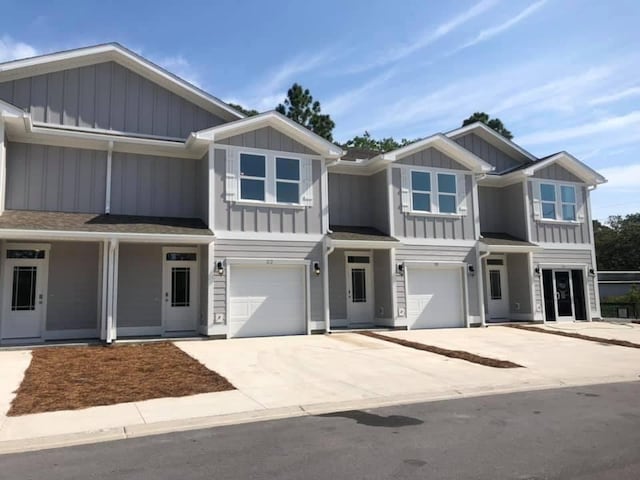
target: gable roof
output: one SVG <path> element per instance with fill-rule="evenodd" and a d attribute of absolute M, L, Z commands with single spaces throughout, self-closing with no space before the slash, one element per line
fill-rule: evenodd
<path fill-rule="evenodd" d="M 523 162 L 537 160 L 535 156 L 510 140 L 504 137 L 482 122 L 475 122 L 466 126 L 445 133 L 447 137 L 455 139 L 469 133 L 473 133 L 497 148 Z"/>
<path fill-rule="evenodd" d="M 285 116 L 275 111 L 269 111 L 260 114 L 213 127 L 193 133 L 191 138 L 198 140 L 208 140 L 213 142 L 259 129 L 270 126 L 289 136 L 314 151 L 326 158 L 339 158 L 345 153 L 341 148 L 329 141 L 297 123 Z"/>
<path fill-rule="evenodd" d="M 234 121 L 245 116 L 222 101 L 143 57 L 117 43 L 107 43 L 23 59 L 0 63 L 0 81 L 8 81 L 63 70 L 112 61 L 117 63 L 127 68 L 227 121 Z"/>
<path fill-rule="evenodd" d="M 562 151 L 543 158 L 521 170 L 525 176 L 531 176 L 536 172 L 550 165 L 557 163 L 588 184 L 595 185 L 606 183 L 607 179 L 566 151 Z"/>

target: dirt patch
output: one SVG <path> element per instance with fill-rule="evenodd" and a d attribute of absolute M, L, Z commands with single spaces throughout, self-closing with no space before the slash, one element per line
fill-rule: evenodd
<path fill-rule="evenodd" d="M 451 358 L 463 360 L 474 363 L 495 368 L 525 368 L 520 365 L 509 361 L 495 359 L 474 354 L 464 351 L 446 349 L 434 346 L 383 335 L 373 332 L 358 332 L 362 335 L 393 343 L 414 349 L 426 351 Z"/>
<path fill-rule="evenodd" d="M 8 415 L 13 416 L 61 410 L 70 410 L 166 397 L 176 397 L 235 389 L 233 385 L 223 377 L 207 368 L 171 343 L 163 342 L 145 344 L 106 346 L 39 348 L 33 350 L 31 363 L 12 403 Z"/>
<path fill-rule="evenodd" d="M 613 345 L 631 348 L 640 348 L 640 344 L 622 340 L 613 339 L 609 339 L 581 334 L 572 332 L 555 331 L 533 326 L 513 325 L 504 325 L 505 327 L 542 333 L 584 340 L 595 342 L 605 345 Z"/>

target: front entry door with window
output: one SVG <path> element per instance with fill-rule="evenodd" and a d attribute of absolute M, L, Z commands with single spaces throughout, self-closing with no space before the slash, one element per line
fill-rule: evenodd
<path fill-rule="evenodd" d="M 508 295 L 507 272 L 504 259 L 500 258 L 488 258 L 486 268 L 487 276 L 488 304 L 488 314 L 490 320 L 505 321 L 509 319 L 509 300 Z"/>
<path fill-rule="evenodd" d="M 2 339 L 17 339 L 38 338 L 42 336 L 46 305 L 47 268 L 49 251 L 48 246 L 38 246 L 38 248 L 9 245 L 6 250 L 4 262 L 4 284 L 3 307 L 4 313 L 0 330 Z"/>
<path fill-rule="evenodd" d="M 556 318 L 560 321 L 566 320 L 570 321 L 574 320 L 573 305 L 572 284 L 570 271 L 562 271 L 556 270 L 554 273 L 554 286 L 556 305 Z"/>
<path fill-rule="evenodd" d="M 165 332 L 191 332 L 197 330 L 199 309 L 198 294 L 199 289 L 198 282 L 198 255 L 196 249 L 174 248 L 166 248 L 162 250 L 164 255 L 163 278 L 163 323 Z"/>
<path fill-rule="evenodd" d="M 373 285 L 371 271 L 371 256 L 368 254 L 356 253 L 348 253 L 346 257 L 346 270 L 347 276 L 346 280 L 347 294 L 347 311 L 348 321 L 350 325 L 359 324 L 373 324 L 374 318 Z"/>

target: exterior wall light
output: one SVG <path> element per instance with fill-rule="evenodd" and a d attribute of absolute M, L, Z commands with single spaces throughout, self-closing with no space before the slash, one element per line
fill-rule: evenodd
<path fill-rule="evenodd" d="M 540 276 L 541 272 L 540 267 L 538 266 L 536 266 L 534 270 L 534 272 L 536 276 Z"/>
<path fill-rule="evenodd" d="M 595 277 L 596 273 L 594 269 L 592 268 L 590 268 L 589 271 L 588 270 L 590 276 Z"/>
<path fill-rule="evenodd" d="M 475 273 L 475 266 L 471 264 L 468 264 L 468 272 L 472 277 Z"/>
<path fill-rule="evenodd" d="M 223 263 L 220 261 L 218 261 L 216 265 L 216 268 L 217 274 L 221 276 L 224 275 L 225 271 Z"/>
<path fill-rule="evenodd" d="M 321 273 L 320 265 L 319 262 L 314 262 L 313 265 L 314 272 L 316 276 L 319 276 Z"/>
<path fill-rule="evenodd" d="M 397 271 L 399 275 L 404 276 L 404 264 L 400 263 L 398 264 L 397 265 Z"/>

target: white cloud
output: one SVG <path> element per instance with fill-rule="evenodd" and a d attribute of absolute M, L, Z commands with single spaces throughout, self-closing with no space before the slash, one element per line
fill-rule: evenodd
<path fill-rule="evenodd" d="M 383 66 L 401 60 L 418 51 L 434 43 L 438 40 L 474 18 L 480 15 L 497 4 L 499 0 L 481 0 L 472 7 L 432 29 L 427 30 L 421 35 L 410 42 L 402 45 L 397 46 L 380 54 L 375 60 L 354 66 L 346 70 L 346 73 L 358 73 L 366 71 L 372 68 Z"/>
<path fill-rule="evenodd" d="M 395 74 L 392 69 L 377 76 L 360 86 L 343 92 L 323 103 L 322 108 L 324 112 L 334 116 L 339 116 L 349 112 L 353 107 L 369 97 L 375 89 L 385 83 Z"/>
<path fill-rule="evenodd" d="M 602 188 L 620 190 L 630 190 L 640 192 L 640 182 L 637 181 L 640 177 L 640 163 L 608 167 L 599 169 L 599 171 L 609 182 L 599 187 Z"/>
<path fill-rule="evenodd" d="M 170 72 L 197 87 L 202 88 L 200 77 L 200 75 L 195 67 L 182 55 L 176 55 L 174 56 L 169 56 L 158 58 L 155 62 Z"/>
<path fill-rule="evenodd" d="M 600 105 L 611 103 L 625 98 L 636 96 L 640 96 L 640 86 L 629 88 L 596 98 L 589 101 L 589 105 L 595 106 Z"/>
<path fill-rule="evenodd" d="M 535 145 L 546 144 L 591 136 L 607 134 L 609 132 L 616 132 L 616 136 L 631 136 L 635 132 L 640 131 L 640 109 L 623 115 L 605 118 L 597 121 L 582 124 L 566 128 L 538 131 L 518 137 L 518 144 Z"/>
<path fill-rule="evenodd" d="M 328 50 L 311 55 L 301 55 L 287 61 L 271 72 L 258 84 L 253 87 L 262 92 L 272 93 L 286 86 L 299 75 L 317 69 L 332 60 L 332 56 Z"/>
<path fill-rule="evenodd" d="M 33 46 L 23 42 L 17 41 L 7 35 L 3 35 L 0 39 L 0 62 L 4 62 L 19 59 L 31 57 L 38 55 L 38 50 Z"/>
<path fill-rule="evenodd" d="M 474 38 L 468 42 L 455 49 L 451 54 L 478 44 L 498 35 L 508 30 L 534 13 L 544 5 L 549 0 L 540 0 L 530 5 L 518 14 L 499 25 L 483 30 Z"/>

